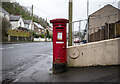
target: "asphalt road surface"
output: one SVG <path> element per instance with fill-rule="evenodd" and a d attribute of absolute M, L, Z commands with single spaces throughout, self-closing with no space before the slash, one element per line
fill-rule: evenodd
<path fill-rule="evenodd" d="M 37 42 L 33 43 L 26 43 L 10 44 L 3 44 L 1 49 L 2 51 L 2 67 L 3 81 L 10 81 L 14 80 L 14 79 L 17 75 L 21 73 L 30 67 L 31 67 L 36 63 L 41 60 L 43 60 L 52 53 L 52 42 Z"/>
<path fill-rule="evenodd" d="M 57 74 L 52 74 L 51 67 L 52 69 L 52 42 L 38 42 L 34 43 L 28 43 L 10 44 L 3 44 L 3 46 L 4 47 L 0 48 L 2 51 L 2 57 L 3 79 L 3 83 L 5 84 L 9 84 L 10 82 L 17 81 L 14 83 L 16 84 L 16 82 L 118 82 L 120 79 L 120 66 L 108 66 L 100 67 L 102 66 L 88 67 L 70 68 L 68 68 L 68 71 L 63 73 Z"/>

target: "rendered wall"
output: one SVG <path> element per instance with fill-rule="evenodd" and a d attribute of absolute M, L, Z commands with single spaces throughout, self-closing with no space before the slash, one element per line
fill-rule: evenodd
<path fill-rule="evenodd" d="M 77 46 L 68 47 L 67 50 L 67 58 L 68 66 L 76 67 L 87 66 L 105 65 L 116 65 L 120 64 L 120 60 L 119 62 L 120 58 L 120 38 L 116 38 L 116 39 L 105 40 L 103 41 L 88 43 L 89 44 L 84 44 Z"/>

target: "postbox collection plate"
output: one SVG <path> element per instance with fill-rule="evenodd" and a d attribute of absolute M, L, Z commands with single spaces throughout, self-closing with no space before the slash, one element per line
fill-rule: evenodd
<path fill-rule="evenodd" d="M 58 32 L 57 35 L 57 40 L 63 40 L 63 33 L 62 32 Z"/>

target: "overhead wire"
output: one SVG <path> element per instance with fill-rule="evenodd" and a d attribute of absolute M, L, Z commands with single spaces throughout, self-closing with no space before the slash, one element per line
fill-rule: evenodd
<path fill-rule="evenodd" d="M 117 0 L 115 0 L 112 2 L 112 4 L 113 6 L 116 1 Z"/>
<path fill-rule="evenodd" d="M 33 7 L 38 10 L 38 11 L 47 15 L 48 16 L 53 16 L 53 14 L 51 14 L 41 9 L 36 6 Z"/>

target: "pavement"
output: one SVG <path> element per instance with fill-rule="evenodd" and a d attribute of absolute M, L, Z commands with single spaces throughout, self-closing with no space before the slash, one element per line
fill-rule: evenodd
<path fill-rule="evenodd" d="M 119 66 L 104 66 L 88 67 L 80 67 L 72 68 L 68 68 L 68 71 L 62 73 L 54 74 L 52 72 L 52 54 L 50 55 L 44 60 L 39 62 L 33 66 L 17 76 L 16 79 L 17 80 L 14 80 L 13 84 L 16 83 L 30 82 L 34 83 L 47 82 L 118 82 L 120 77 L 119 75 L 118 77 L 119 73 Z"/>

